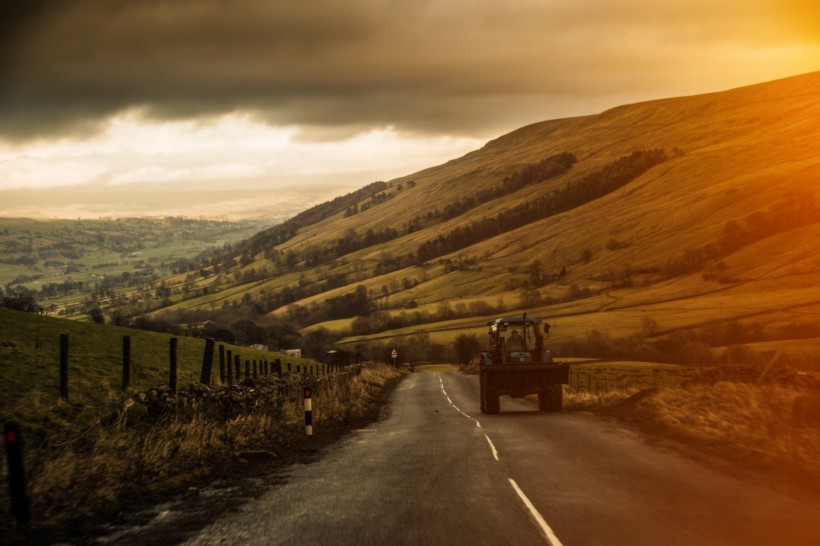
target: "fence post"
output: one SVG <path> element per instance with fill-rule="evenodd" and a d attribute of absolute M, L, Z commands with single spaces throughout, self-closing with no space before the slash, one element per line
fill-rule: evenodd
<path fill-rule="evenodd" d="M 253 360 L 253 367 L 252 365 L 253 371 L 253 377 L 256 378 L 258 377 L 258 371 L 257 364 L 257 360 Z"/>
<path fill-rule="evenodd" d="M 250 377 L 251 368 L 250 364 L 250 360 L 245 360 L 245 377 L 246 379 Z"/>
<path fill-rule="evenodd" d="M 130 383 L 131 355 L 131 339 L 129 335 L 124 335 L 123 337 L 122 358 L 123 356 L 122 365 L 122 391 L 125 392 L 128 390 Z"/>
<path fill-rule="evenodd" d="M 169 387 L 172 393 L 176 393 L 177 387 L 177 338 L 173 337 L 169 341 L 169 354 L 170 364 L 169 383 Z"/>
<path fill-rule="evenodd" d="M 215 338 L 207 338 L 206 340 L 201 371 L 200 383 L 207 385 L 210 384 L 215 344 Z"/>
<path fill-rule="evenodd" d="M 219 350 L 219 359 L 220 381 L 221 383 L 225 383 L 225 352 L 224 345 L 220 343 Z"/>
<path fill-rule="evenodd" d="M 68 360 L 69 336 L 66 332 L 60 335 L 60 395 L 63 400 L 68 400 Z"/>
<path fill-rule="evenodd" d="M 234 355 L 235 373 L 236 378 L 237 382 L 239 382 L 241 378 L 241 364 L 240 355 L 236 354 L 238 355 Z"/>
<path fill-rule="evenodd" d="M 226 362 L 227 374 L 227 380 L 229 385 L 233 385 L 233 372 L 232 351 L 227 349 L 227 358 Z"/>
<path fill-rule="evenodd" d="M 275 359 L 274 364 L 275 370 L 278 376 L 281 377 L 283 373 L 281 362 L 282 361 L 279 358 Z"/>
<path fill-rule="evenodd" d="M 11 511 L 19 525 L 26 525 L 29 520 L 29 501 L 26 490 L 26 481 L 23 463 L 22 444 L 22 438 L 20 434 L 20 425 L 15 421 L 10 419 L 4 422 L 4 442 L 6 450 L 8 465 L 8 479 L 11 497 Z"/>

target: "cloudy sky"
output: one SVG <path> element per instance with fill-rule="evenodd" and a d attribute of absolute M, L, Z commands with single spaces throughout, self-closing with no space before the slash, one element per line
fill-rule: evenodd
<path fill-rule="evenodd" d="M 350 189 L 381 179 L 386 180 L 457 157 L 510 130 L 540 120 L 596 113 L 624 103 L 726 89 L 820 69 L 820 12 L 811 0 L 572 0 L 80 0 L 4 0 L 0 5 L 0 201 L 3 191 L 71 185 L 102 192 L 120 188 L 273 188 L 320 183 Z"/>

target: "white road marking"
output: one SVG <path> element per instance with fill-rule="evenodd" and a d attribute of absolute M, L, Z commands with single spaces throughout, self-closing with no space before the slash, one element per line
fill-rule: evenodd
<path fill-rule="evenodd" d="M 475 419 L 471 416 L 460 410 L 461 409 L 456 408 L 463 416 L 475 422 L 477 428 L 482 428 L 482 427 L 479 421 Z"/>
<path fill-rule="evenodd" d="M 562 544 L 553 531 L 538 511 L 517 484 L 512 478 L 508 479 L 513 488 L 521 499 L 535 521 L 541 529 L 545 536 L 547 543 L 553 546 L 563 546 Z"/>
<path fill-rule="evenodd" d="M 495 446 L 487 434 L 485 434 L 485 437 L 492 451 L 493 456 L 496 461 L 500 461 L 499 456 Z"/>
<path fill-rule="evenodd" d="M 457 411 L 467 418 L 474 421 L 476 424 L 477 428 L 482 428 L 480 422 L 464 412 L 457 407 L 450 398 L 444 386 L 442 379 L 439 376 L 439 380 L 441 384 L 441 389 L 443 393 L 452 407 Z"/>

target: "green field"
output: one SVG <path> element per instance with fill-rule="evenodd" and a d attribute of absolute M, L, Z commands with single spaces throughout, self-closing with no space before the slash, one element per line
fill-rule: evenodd
<path fill-rule="evenodd" d="M 0 286 L 6 292 L 23 288 L 36 292 L 41 304 L 53 313 L 67 306 L 89 298 L 105 279 L 123 295 L 131 296 L 137 290 L 127 287 L 138 286 L 188 268 L 187 261 L 208 250 L 219 249 L 245 239 L 266 225 L 257 221 L 235 222 L 178 218 L 136 218 L 77 220 L 0 218 Z M 62 288 L 67 281 L 74 286 Z"/>
<path fill-rule="evenodd" d="M 137 391 L 168 383 L 170 366 L 170 336 L 166 334 L 72 321 L 0 309 L 0 411 L 8 417 L 17 409 L 25 410 L 25 404 L 33 390 L 47 403 L 56 401 L 59 397 L 60 377 L 60 334 L 69 334 L 69 401 L 85 403 L 104 398 L 108 395 L 107 388 L 120 389 L 122 382 L 122 354 L 123 336 L 130 335 L 132 368 L 131 389 Z M 178 385 L 199 381 L 204 350 L 205 340 L 187 337 L 177 337 Z M 285 368 L 308 365 L 319 366 L 316 362 L 290 357 L 277 353 L 224 344 L 225 350 L 240 355 L 242 375 L 245 360 L 272 361 L 279 358 Z M 218 344 L 211 381 L 219 381 Z"/>

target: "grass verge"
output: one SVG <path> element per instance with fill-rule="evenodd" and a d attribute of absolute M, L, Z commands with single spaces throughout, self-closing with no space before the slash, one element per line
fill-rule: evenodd
<path fill-rule="evenodd" d="M 276 464 L 286 464 L 304 441 L 303 384 L 314 385 L 314 428 L 326 441 L 375 417 L 384 391 L 399 373 L 383 365 L 374 364 L 353 372 L 310 379 L 295 375 L 247 380 L 240 386 L 213 388 L 198 386 L 197 395 L 167 394 L 146 396 L 143 392 L 126 398 L 109 388 L 95 420 L 77 414 L 83 410 L 64 402 L 49 403 L 35 390 L 19 402 L 27 408 L 23 422 L 27 444 L 25 453 L 33 524 L 28 528 L 8 533 L 4 538 L 10 542 L 31 543 L 84 540 L 97 524 L 116 521 L 127 508 L 146 504 L 180 491 L 193 484 L 229 474 L 232 468 L 246 466 L 244 452 L 264 453 Z M 0 511 L 9 514 L 7 495 L 1 495 Z"/>
<path fill-rule="evenodd" d="M 756 473 L 820 490 L 820 392 L 812 387 L 766 383 L 762 384 L 728 380 L 709 382 L 689 381 L 674 387 L 642 389 L 620 389 L 597 393 L 568 389 L 565 401 L 565 409 L 590 411 L 597 414 L 612 417 L 657 439 L 670 439 L 678 442 L 692 454 L 718 458 L 729 463 L 737 471 Z"/>

